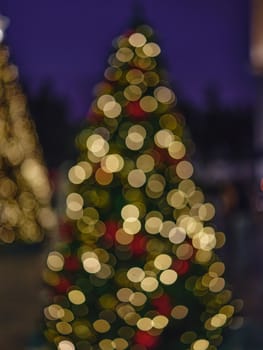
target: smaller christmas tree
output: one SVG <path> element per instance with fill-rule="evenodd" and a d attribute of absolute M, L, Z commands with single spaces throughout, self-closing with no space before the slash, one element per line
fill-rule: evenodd
<path fill-rule="evenodd" d="M 105 80 L 95 87 L 96 96 L 89 113 L 87 125 L 76 138 L 80 156 L 68 175 L 73 187 L 66 199 L 68 222 L 62 227 L 62 240 L 56 249 L 49 253 L 44 277 L 55 292 L 54 300 L 45 308 L 46 326 L 45 334 L 53 349 L 64 350 L 144 350 L 158 348 L 188 350 L 216 350 L 222 341 L 222 329 L 233 323 L 238 304 L 232 301 L 232 291 L 227 288 L 224 277 L 225 266 L 214 251 L 224 244 L 225 237 L 223 233 L 217 232 L 212 222 L 215 211 L 214 205 L 205 201 L 205 195 L 192 179 L 194 169 L 190 161 L 184 122 L 176 107 L 177 98 L 166 79 L 166 75 L 160 66 L 160 50 L 150 26 L 140 25 L 132 28 L 114 41 L 115 52 L 109 58 L 109 65 L 104 72 Z"/>
<path fill-rule="evenodd" d="M 51 191 L 47 170 L 43 161 L 42 154 L 38 139 L 34 125 L 29 115 L 26 99 L 18 83 L 18 70 L 13 64 L 9 63 L 9 51 L 6 45 L 3 44 L 4 29 L 6 22 L 5 18 L 1 15 L 0 22 L 0 35 L 1 39 L 0 48 L 0 244 L 23 243 L 29 244 L 43 241 L 45 234 L 53 228 L 55 223 L 55 218 L 50 207 Z"/>

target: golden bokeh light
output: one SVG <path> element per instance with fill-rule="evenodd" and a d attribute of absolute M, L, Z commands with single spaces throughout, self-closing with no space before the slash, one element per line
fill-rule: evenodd
<path fill-rule="evenodd" d="M 150 57 L 155 57 L 159 55 L 161 51 L 161 50 L 158 44 L 157 44 L 153 42 L 150 42 L 146 44 L 143 47 L 143 51 L 145 54 L 146 55 Z"/>
<path fill-rule="evenodd" d="M 131 171 L 130 172 L 128 176 L 128 182 L 130 185 L 131 186 L 135 188 L 139 188 L 143 186 L 144 185 L 146 181 L 146 177 L 144 172 L 140 169 L 135 169 Z"/>
<path fill-rule="evenodd" d="M 174 139 L 174 134 L 168 129 L 162 129 L 155 134 L 154 139 L 155 142 L 158 147 L 163 148 L 168 148 L 170 144 L 171 144 Z"/>
<path fill-rule="evenodd" d="M 63 269 L 64 263 L 64 258 L 62 254 L 56 251 L 53 251 L 48 254 L 47 262 L 47 266 L 48 266 L 50 270 L 55 271 L 60 271 Z"/>
<path fill-rule="evenodd" d="M 127 234 L 132 235 L 136 234 L 140 231 L 141 227 L 141 222 L 136 218 L 128 217 L 130 218 L 125 219 L 123 223 L 123 229 Z"/>
<path fill-rule="evenodd" d="M 135 283 L 140 282 L 145 278 L 145 274 L 144 270 L 138 267 L 134 267 L 128 270 L 130 271 L 127 272 L 127 276 L 130 281 Z"/>
<path fill-rule="evenodd" d="M 100 320 L 95 321 L 93 324 L 94 329 L 98 332 L 101 333 L 106 333 L 110 330 L 110 326 L 109 322 L 105 321 L 107 320 L 100 319 Z"/>
<path fill-rule="evenodd" d="M 177 272 L 171 269 L 168 269 L 164 271 L 160 274 L 160 280 L 163 284 L 167 285 L 171 285 L 172 284 L 177 280 L 178 276 Z"/>
<path fill-rule="evenodd" d="M 153 327 L 157 329 L 163 329 L 167 326 L 169 321 L 167 317 L 162 315 L 158 315 L 154 317 L 152 321 Z"/>
<path fill-rule="evenodd" d="M 170 267 L 172 263 L 172 259 L 169 255 L 165 254 L 161 254 L 157 256 L 154 261 L 154 265 L 157 269 L 161 270 L 165 270 L 169 268 Z"/>
<path fill-rule="evenodd" d="M 172 90 L 168 88 L 163 86 L 158 86 L 154 91 L 154 95 L 157 100 L 162 103 L 166 104 L 170 104 L 174 102 L 175 100 L 175 96 Z"/>
<path fill-rule="evenodd" d="M 192 346 L 193 348 L 193 350 L 207 350 L 209 347 L 209 341 L 205 339 L 198 339 L 200 340 L 196 340 Z"/>
<path fill-rule="evenodd" d="M 126 77 L 127 81 L 131 84 L 140 84 L 144 79 L 144 75 L 141 70 L 137 69 L 130 69 L 126 75 Z"/>
<path fill-rule="evenodd" d="M 104 94 L 106 95 L 102 95 L 98 98 L 97 103 L 98 108 L 99 108 L 102 112 L 105 106 L 108 102 L 114 102 L 115 100 L 113 96 L 112 95 Z"/>
<path fill-rule="evenodd" d="M 137 158 L 136 164 L 137 168 L 138 168 L 145 172 L 146 173 L 152 171 L 154 167 L 155 163 L 154 159 L 151 155 L 145 154 L 143 154 Z"/>
<path fill-rule="evenodd" d="M 118 172 L 122 169 L 124 165 L 124 161 L 122 157 L 118 154 L 110 154 L 102 158 L 101 163 L 101 167 L 103 170 L 103 171 L 111 173 Z"/>
<path fill-rule="evenodd" d="M 198 212 L 200 219 L 204 221 L 208 221 L 212 219 L 213 218 L 215 214 L 215 210 L 214 206 L 210 203 L 205 203 L 199 207 L 199 212 Z"/>
<path fill-rule="evenodd" d="M 180 161 L 176 167 L 176 171 L 178 176 L 182 179 L 186 179 L 190 178 L 193 174 L 193 167 L 191 163 L 187 161 Z"/>
<path fill-rule="evenodd" d="M 214 315 L 211 319 L 211 323 L 212 327 L 218 328 L 223 326 L 226 323 L 227 319 L 226 315 L 222 313 L 221 313 Z"/>
<path fill-rule="evenodd" d="M 76 349 L 73 343 L 67 340 L 63 340 L 59 342 L 58 346 L 58 350 L 74 350 Z"/>
<path fill-rule="evenodd" d="M 224 278 L 220 277 L 216 277 L 214 278 L 210 281 L 209 286 L 210 291 L 215 292 L 213 293 L 217 293 L 221 291 L 222 291 L 225 286 L 225 282 Z"/>
<path fill-rule="evenodd" d="M 148 233 L 152 234 L 156 234 L 160 232 L 162 225 L 162 217 L 157 213 L 159 212 L 152 212 L 147 215 L 145 223 L 145 229 Z"/>
<path fill-rule="evenodd" d="M 172 141 L 168 146 L 168 152 L 171 157 L 175 159 L 180 159 L 184 157 L 186 153 L 186 151 L 185 147 L 182 142 L 178 141 Z"/>
<path fill-rule="evenodd" d="M 125 96 L 127 100 L 131 101 L 135 101 L 139 100 L 142 94 L 141 88 L 136 85 L 130 85 L 126 87 L 124 91 L 124 96 Z"/>
<path fill-rule="evenodd" d="M 148 113 L 153 112 L 157 109 L 158 105 L 158 103 L 156 99 L 152 96 L 145 96 L 141 98 L 139 102 L 140 106 L 141 107 L 143 111 L 148 112 Z"/>
<path fill-rule="evenodd" d="M 117 59 L 121 62 L 127 62 L 131 60 L 133 58 L 134 54 L 132 50 L 126 47 L 123 47 L 119 49 L 116 54 Z"/>
<path fill-rule="evenodd" d="M 146 136 L 146 132 L 145 128 L 139 125 L 135 125 L 131 127 L 130 127 L 128 131 L 128 135 L 126 137 L 125 142 L 127 147 L 132 150 L 138 150 L 143 147 L 145 136 Z"/>
<path fill-rule="evenodd" d="M 178 305 L 174 307 L 171 312 L 171 316 L 176 319 L 181 320 L 179 319 L 184 319 L 188 314 L 189 313 L 189 309 L 186 306 L 182 305 Z"/>
<path fill-rule="evenodd" d="M 142 289 L 147 292 L 151 292 L 155 291 L 158 287 L 159 284 L 156 278 L 152 277 L 145 277 L 141 282 L 140 284 Z"/>
<path fill-rule="evenodd" d="M 86 253 L 84 253 L 81 258 L 82 260 L 84 270 L 90 273 L 94 274 L 100 271 L 101 267 L 101 264 L 96 255 L 96 254 L 88 252 Z"/>
<path fill-rule="evenodd" d="M 84 294 L 79 290 L 74 289 L 68 292 L 68 297 L 71 303 L 77 305 L 83 304 L 86 300 L 86 298 Z"/>
<path fill-rule="evenodd" d="M 175 244 L 179 244 L 183 242 L 186 238 L 186 232 L 184 228 L 180 227 L 173 226 L 169 231 L 168 236 L 170 241 Z"/>
<path fill-rule="evenodd" d="M 103 111 L 106 117 L 111 118 L 117 118 L 120 114 L 122 110 L 121 105 L 115 101 L 110 101 L 104 104 Z"/>
<path fill-rule="evenodd" d="M 145 331 L 149 331 L 153 326 L 153 322 L 150 318 L 144 317 L 142 318 L 140 318 L 137 323 L 137 327 L 141 330 Z"/>
<path fill-rule="evenodd" d="M 147 299 L 146 295 L 140 292 L 134 292 L 136 293 L 132 293 L 129 298 L 129 301 L 132 305 L 137 306 L 142 306 L 146 303 Z"/>
<path fill-rule="evenodd" d="M 69 210 L 77 212 L 81 210 L 83 206 L 84 202 L 84 201 L 81 195 L 77 193 L 72 193 L 67 196 L 66 203 Z"/>
<path fill-rule="evenodd" d="M 138 207 L 132 204 L 127 204 L 129 205 L 124 206 L 121 211 L 121 215 L 124 220 L 130 218 L 138 218 L 140 213 Z"/>
<path fill-rule="evenodd" d="M 147 40 L 145 36 L 141 33 L 133 33 L 129 38 L 129 42 L 132 46 L 137 47 L 141 47 L 145 44 Z"/>

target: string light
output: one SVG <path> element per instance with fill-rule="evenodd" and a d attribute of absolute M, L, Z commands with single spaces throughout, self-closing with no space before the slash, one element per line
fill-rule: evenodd
<path fill-rule="evenodd" d="M 27 244 L 43 242 L 44 237 L 53 230 L 56 225 L 56 218 L 50 207 L 51 193 L 47 170 L 43 161 L 40 147 L 34 126 L 29 114 L 26 104 L 26 99 L 20 88 L 18 81 L 18 72 L 15 66 L 9 63 L 9 55 L 8 48 L 1 43 L 0 46 L 0 81 L 1 85 L 0 120 L 0 243 L 6 244 L 19 243 L 23 242 Z M 8 20 L 5 16 L 0 16 L 0 41 L 2 41 L 4 35 L 4 31 L 8 24 Z M 58 256 L 49 256 L 49 266 L 56 269 L 58 265 Z"/>
<path fill-rule="evenodd" d="M 118 349 L 146 350 L 156 348 L 165 329 L 183 324 L 178 328 L 184 330 L 172 340 L 175 347 L 186 344 L 190 350 L 216 349 L 221 340 L 221 330 L 232 322 L 236 310 L 231 301 L 232 296 L 224 279 L 224 265 L 214 251 L 224 245 L 224 233 L 217 232 L 210 222 L 216 213 L 213 205 L 206 202 L 204 194 L 192 179 L 194 168 L 188 156 L 182 117 L 176 109 L 177 98 L 159 68 L 160 47 L 155 41 L 152 29 L 147 26 L 140 26 L 113 41 L 116 51 L 110 56 L 104 76 L 106 81 L 96 86 L 95 100 L 91 108 L 91 118 L 77 139 L 80 151 L 78 162 L 67 173 L 73 186 L 66 200 L 69 223 L 70 239 L 60 243 L 58 250 L 50 253 L 47 262 L 46 280 L 58 294 L 45 310 L 48 338 L 55 349 L 64 350 L 81 349 L 80 342 L 86 350 L 96 348 L 103 350 Z M 189 324 L 197 330 L 188 329 Z M 196 323 L 190 323 L 193 317 Z"/>

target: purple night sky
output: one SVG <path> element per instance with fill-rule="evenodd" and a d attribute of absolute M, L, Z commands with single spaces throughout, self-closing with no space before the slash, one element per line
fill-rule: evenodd
<path fill-rule="evenodd" d="M 112 40 L 127 28 L 132 16 L 133 0 L 95 0 L 36 0 L 1 0 L 0 12 L 11 19 L 6 35 L 6 41 L 10 48 L 13 62 L 19 67 L 20 75 L 33 91 L 37 90 L 45 80 L 52 79 L 55 91 L 67 98 L 72 108 L 73 117 L 84 118 L 91 99 L 93 86 L 102 79 Z M 222 100 L 225 104 L 248 104 L 254 102 L 256 89 L 249 62 L 249 23 L 250 9 L 249 0 L 145 0 L 141 0 L 147 21 L 155 29 L 171 81 L 178 87 L 179 95 L 202 106 L 204 98 L 204 89 L 209 85 L 216 85 L 220 92 Z"/>

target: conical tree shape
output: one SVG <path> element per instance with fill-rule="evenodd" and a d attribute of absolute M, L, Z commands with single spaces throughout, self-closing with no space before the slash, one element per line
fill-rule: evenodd
<path fill-rule="evenodd" d="M 73 187 L 66 200 L 68 221 L 62 228 L 63 238 L 56 251 L 50 252 L 44 277 L 55 291 L 54 300 L 44 310 L 47 325 L 45 334 L 54 349 L 65 350 L 102 349 L 123 349 L 142 350 L 162 347 L 168 349 L 215 350 L 222 340 L 222 329 L 233 322 L 235 304 L 231 302 L 232 292 L 225 287 L 224 265 L 214 252 L 224 244 L 224 234 L 216 231 L 211 221 L 215 212 L 213 205 L 205 202 L 205 196 L 192 179 L 193 167 L 188 158 L 183 117 L 176 111 L 176 97 L 169 85 L 159 63 L 160 46 L 154 41 L 152 28 L 142 24 L 114 40 L 115 52 L 109 57 L 109 66 L 105 71 L 105 80 L 95 87 L 96 96 L 89 113 L 87 125 L 76 139 L 80 153 L 79 158 L 68 174 Z"/>
<path fill-rule="evenodd" d="M 18 75 L 17 68 L 13 65 L 9 63 L 9 52 L 7 47 L 1 43 L 0 46 L 0 244 L 23 243 L 29 244 L 41 242 L 47 232 L 54 226 L 54 216 L 50 208 L 51 189 L 49 183 L 47 171 L 43 162 L 40 147 L 34 126 L 31 119 L 30 119 L 25 97 L 22 92 L 18 82 Z"/>

